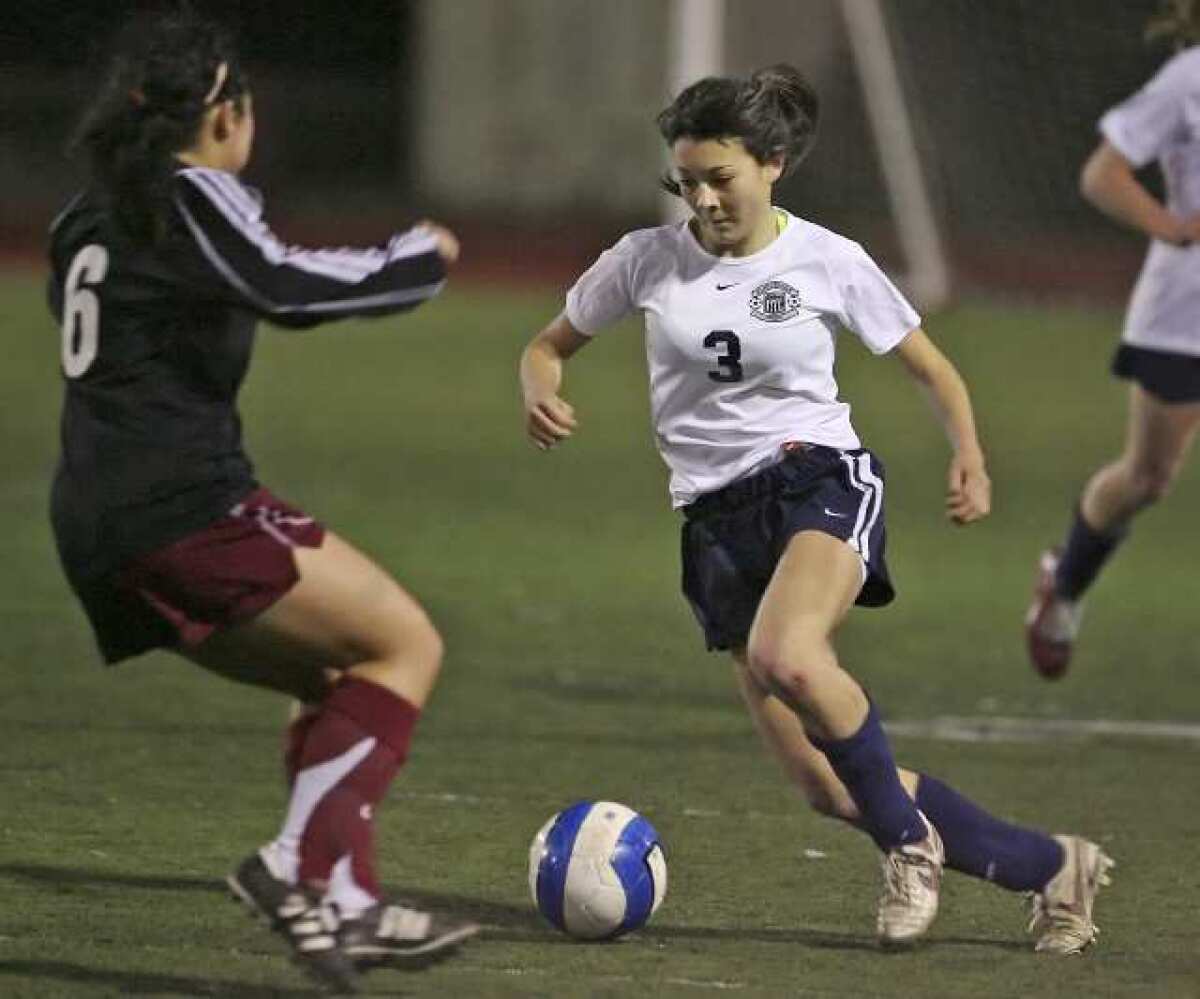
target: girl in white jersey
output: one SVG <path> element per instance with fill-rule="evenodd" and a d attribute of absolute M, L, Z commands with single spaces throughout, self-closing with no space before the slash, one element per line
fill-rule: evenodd
<path fill-rule="evenodd" d="M 1081 178 L 1082 193 L 1103 212 L 1149 236 L 1152 242 L 1128 307 L 1122 340 L 1113 362 L 1113 373 L 1131 382 L 1127 433 L 1122 455 L 1096 471 L 1086 484 L 1064 545 L 1041 554 L 1033 600 L 1026 616 L 1026 636 L 1031 661 L 1040 674 L 1053 680 L 1066 671 L 1079 629 L 1082 598 L 1126 534 L 1136 513 L 1162 498 L 1178 474 L 1200 424 L 1200 249 L 1193 245 L 1200 236 L 1200 48 L 1188 48 L 1171 58 L 1141 90 L 1106 113 L 1100 121 L 1101 142 L 1084 166 Z M 1191 0 L 1167 0 L 1148 35 L 1172 34 L 1182 47 L 1200 43 L 1200 7 Z M 1166 180 L 1166 204 L 1160 202 L 1137 180 L 1134 171 L 1156 160 Z"/>
<path fill-rule="evenodd" d="M 565 311 L 531 341 L 520 363 L 528 432 L 538 446 L 549 449 L 573 434 L 574 409 L 559 396 L 563 364 L 604 328 L 636 310 L 645 318 L 654 429 L 659 450 L 670 469 L 672 502 L 683 512 L 684 589 L 711 648 L 731 652 L 742 695 L 763 737 L 815 809 L 862 827 L 882 850 L 885 887 L 878 915 L 878 935 L 885 944 L 908 944 L 924 934 L 936 914 L 942 864 L 1035 895 L 1037 948 L 1066 954 L 1080 950 L 1095 937 L 1090 907 L 1108 861 L 1095 845 L 1075 837 L 1050 837 L 998 821 L 942 783 L 896 766 L 878 714 L 859 684 L 840 666 L 831 639 L 851 604 L 883 605 L 894 596 L 884 560 L 883 466 L 858 440 L 832 374 L 836 333 L 849 330 L 877 354 L 893 351 L 930 397 L 954 448 L 948 474 L 947 513 L 956 523 L 972 523 L 990 510 L 990 487 L 966 389 L 956 370 L 919 328 L 919 317 L 858 244 L 772 206 L 772 184 L 798 164 L 813 143 L 817 120 L 817 97 L 796 70 L 776 65 L 747 79 L 707 78 L 684 90 L 657 120 L 675 164 L 664 186 L 684 199 L 694 215 L 688 223 L 632 232 L 603 254 L 568 293 Z"/>

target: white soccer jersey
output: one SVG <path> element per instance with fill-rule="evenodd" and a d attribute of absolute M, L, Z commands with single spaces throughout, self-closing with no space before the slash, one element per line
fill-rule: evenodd
<path fill-rule="evenodd" d="M 767 248 L 747 257 L 716 257 L 702 248 L 685 223 L 630 232 L 580 277 L 567 295 L 565 315 L 574 328 L 589 337 L 637 310 L 644 314 L 653 426 L 658 449 L 671 471 L 670 493 L 677 507 L 779 460 L 781 444 L 792 439 L 844 449 L 861 446 L 834 379 L 835 337 L 843 329 L 853 332 L 877 355 L 889 351 L 921 323 L 917 313 L 859 245 L 810 222 L 786 214 L 787 227 Z"/>
<path fill-rule="evenodd" d="M 1192 48 L 1170 59 L 1141 90 L 1106 113 L 1100 121 L 1100 133 L 1136 168 L 1157 160 L 1165 178 L 1168 210 L 1181 217 L 1200 213 L 1200 48 Z M 1135 346 L 1200 356 L 1200 247 L 1181 248 L 1153 240 L 1132 295 L 1126 317 L 1123 341 Z"/>

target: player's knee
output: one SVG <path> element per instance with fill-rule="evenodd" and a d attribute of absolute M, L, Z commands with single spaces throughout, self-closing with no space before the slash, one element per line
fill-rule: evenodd
<path fill-rule="evenodd" d="M 431 626 L 431 639 L 429 645 L 428 652 L 432 672 L 435 676 L 440 673 L 444 662 L 445 652 L 445 644 L 439 632 Z"/>
<path fill-rule="evenodd" d="M 1139 506 L 1151 505 L 1160 501 L 1168 494 L 1177 476 L 1178 466 L 1165 462 L 1136 465 L 1130 476 L 1130 484 Z"/>
<path fill-rule="evenodd" d="M 378 637 L 378 649 L 373 657 L 388 665 L 398 674 L 424 677 L 430 684 L 436 679 L 441 670 L 445 649 L 442 637 L 432 622 L 421 609 L 405 606 L 390 617 L 390 625 L 386 633 Z"/>
<path fill-rule="evenodd" d="M 761 687 L 769 690 L 775 683 L 776 674 L 782 669 L 782 658 L 780 646 L 772 641 L 753 635 L 746 648 L 746 662 L 749 670 Z"/>
<path fill-rule="evenodd" d="M 440 673 L 444 658 L 445 648 L 443 639 L 433 623 L 422 615 L 421 623 L 407 638 L 406 658 L 413 660 L 419 669 L 432 680 Z"/>
<path fill-rule="evenodd" d="M 768 638 L 751 641 L 747 654 L 753 672 L 770 688 L 780 691 L 789 702 L 803 704 L 809 703 L 820 676 L 830 657 L 828 644 L 822 637 L 799 635 L 783 641 Z"/>

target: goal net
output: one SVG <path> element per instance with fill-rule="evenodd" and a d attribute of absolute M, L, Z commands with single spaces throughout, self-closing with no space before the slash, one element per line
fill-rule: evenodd
<path fill-rule="evenodd" d="M 665 161 L 653 118 L 681 85 L 707 73 L 743 74 L 775 62 L 792 62 L 811 78 L 821 97 L 824 122 L 813 155 L 777 192 L 781 205 L 862 242 L 924 307 L 977 289 L 1117 301 L 1126 293 L 1145 242 L 1101 217 L 1078 193 L 1078 170 L 1097 140 L 1096 123 L 1103 111 L 1138 87 L 1169 52 L 1143 42 L 1143 29 L 1159 0 L 605 0 L 460 0 L 417 3 L 416 126 L 409 136 L 419 200 L 478 221 L 566 230 L 582 246 L 588 224 L 604 235 L 585 245 L 584 262 L 620 231 L 664 218 L 655 183 Z"/>
<path fill-rule="evenodd" d="M 1128 290 L 1129 274 L 1144 246 L 1140 238 L 1101 217 L 1077 192 L 1080 167 L 1098 140 L 1096 124 L 1103 111 L 1139 87 L 1168 54 L 1167 46 L 1144 42 L 1145 24 L 1158 7 L 1157 0 L 841 0 L 847 42 L 856 70 L 851 94 L 843 95 L 844 120 L 828 120 L 826 156 L 809 164 L 793 193 L 796 199 L 869 234 L 888 246 L 918 296 L 938 301 L 938 254 L 942 256 L 953 292 L 978 288 L 1080 298 L 1118 298 Z M 880 11 L 886 31 L 881 45 L 862 24 L 871 7 Z M 863 131 L 867 140 L 857 157 L 849 147 Z M 1159 182 L 1152 168 L 1145 177 L 1152 188 Z M 911 140 L 895 135 L 898 120 Z M 922 198 L 928 201 L 929 218 L 920 211 Z M 890 94 L 887 61 L 894 69 Z"/>

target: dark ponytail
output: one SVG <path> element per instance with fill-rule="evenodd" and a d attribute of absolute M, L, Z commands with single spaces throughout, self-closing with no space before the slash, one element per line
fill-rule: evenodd
<path fill-rule="evenodd" d="M 1200 43 L 1200 3 L 1195 0 L 1161 0 L 1159 9 L 1147 24 L 1145 33 L 1146 41 L 1151 42 L 1166 39 L 1177 50 Z"/>
<path fill-rule="evenodd" d="M 793 171 L 809 153 L 815 141 L 819 116 L 819 102 L 815 91 L 799 71 L 785 63 L 758 69 L 747 79 L 728 77 L 707 77 L 687 87 L 656 117 L 660 133 L 670 147 L 678 138 L 705 139 L 737 138 L 760 164 L 780 155 L 784 162 L 784 176 Z M 672 194 L 680 194 L 678 185 L 666 176 L 661 185 Z"/>
<path fill-rule="evenodd" d="M 186 5 L 172 11 L 135 20 L 119 34 L 103 85 L 82 118 L 71 145 L 86 152 L 97 191 L 110 202 L 120 229 L 135 243 L 156 243 L 163 236 L 170 207 L 170 185 L 175 166 L 175 154 L 194 143 L 206 109 L 219 102 L 242 97 L 246 84 L 232 41 L 220 26 L 202 18 Z"/>

